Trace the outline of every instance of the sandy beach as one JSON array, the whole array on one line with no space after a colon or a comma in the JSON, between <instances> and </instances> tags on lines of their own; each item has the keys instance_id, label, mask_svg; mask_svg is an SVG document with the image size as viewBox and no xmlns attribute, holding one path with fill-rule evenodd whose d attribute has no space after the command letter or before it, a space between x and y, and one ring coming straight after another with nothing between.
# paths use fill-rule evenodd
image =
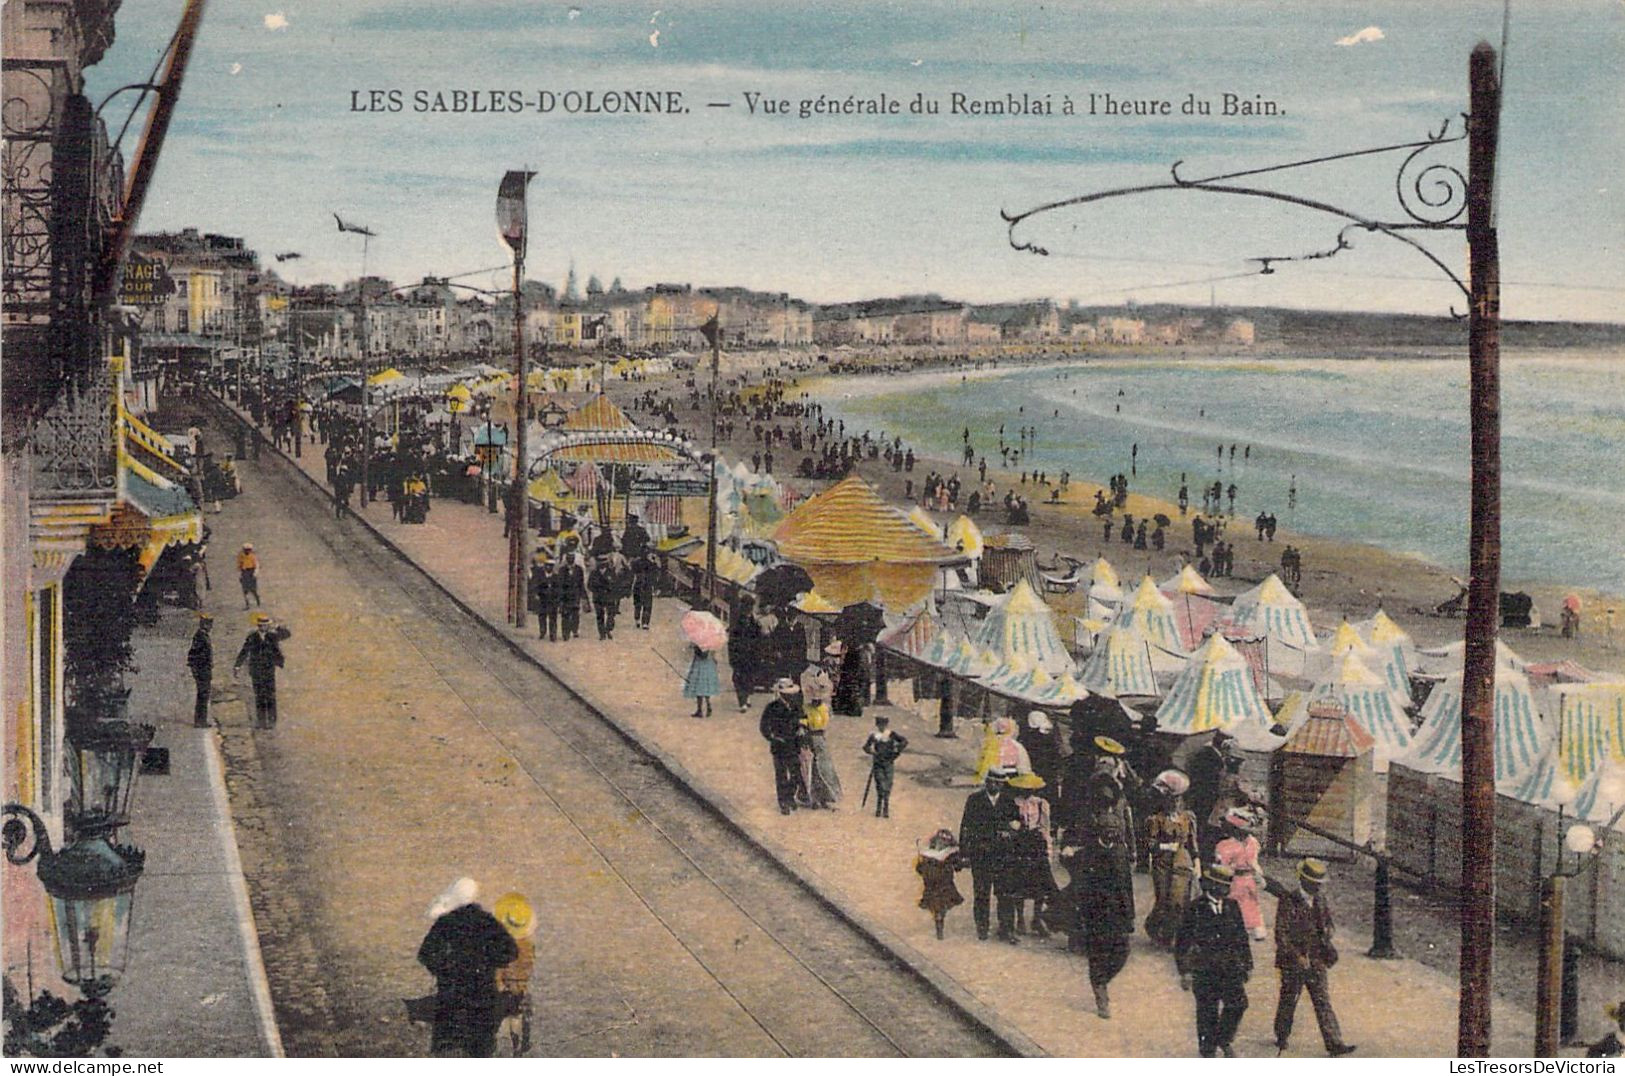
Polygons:
<instances>
[{"instance_id":1,"label":"sandy beach","mask_svg":"<svg viewBox=\"0 0 1625 1076\"><path fill-rule=\"evenodd\" d=\"M1397 554L1371 545L1278 529L1273 542L1256 540L1250 518L1231 519L1223 537L1235 546L1234 576L1211 581L1222 597L1240 593L1279 568L1281 551L1289 544L1302 552L1303 576L1299 594L1319 631L1330 631L1342 618L1363 619L1380 605L1424 646L1442 645L1461 639L1465 620L1434 615L1432 609L1460 592L1449 572L1421 558ZM1049 502L1051 486L1021 485L1020 470L995 467L991 458L988 474L1000 493L1013 488L1028 499L1032 522L1016 529L1005 525L1002 507L984 508L975 520L987 534L1017 529L1037 545L1039 560L1048 564L1061 554L1087 563L1104 555L1127 582L1148 572L1159 581L1175 573L1193 551L1190 525L1172 502L1131 490L1125 511L1140 520L1161 512L1172 519L1165 551L1137 550L1119 541L1102 542L1101 521L1090 513L1106 475L1073 475L1058 504ZM1608 639L1607 609L1625 609L1622 598L1582 587L1506 579L1501 589L1530 592L1545 623L1539 628L1502 629L1503 640L1530 660L1572 660L1598 673L1623 668L1618 637L1625 629L1616 619L1616 640ZM905 511L913 505L905 498L905 481L912 478L916 496L928 472L975 477L960 461L920 455L911 474L894 473L884 459L860 463L856 471ZM845 375L821 371L801 376L790 395L806 392L814 402L838 392ZM1558 629L1560 602L1570 592L1583 597L1582 628L1578 638L1563 639ZM720 449L730 461L749 458L755 442L743 421L732 438L720 441ZM965 367L945 366L940 369L914 369L905 375L925 385L976 374ZM1077 358L1035 356L1000 360L1000 370L1017 362L1025 368L1063 367ZM725 356L723 378L749 375L749 386L760 386L761 374L749 361L729 363ZM1082 593L1046 596L1059 615L1082 613ZM793 477L793 462L786 458L775 474L798 489L813 490L825 484ZM612 393L625 399L648 385L612 385ZM951 522L957 513L933 514L940 523ZM1192 516L1201 503L1193 484ZM690 413L679 411L679 418L694 423Z\"/></svg>"}]
</instances>

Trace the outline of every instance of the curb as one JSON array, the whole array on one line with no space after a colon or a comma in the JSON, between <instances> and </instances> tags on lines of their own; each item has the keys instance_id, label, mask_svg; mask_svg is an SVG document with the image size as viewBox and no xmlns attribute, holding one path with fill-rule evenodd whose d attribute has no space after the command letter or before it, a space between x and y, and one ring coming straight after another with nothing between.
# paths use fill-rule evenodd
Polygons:
<instances>
[{"instance_id":1,"label":"curb","mask_svg":"<svg viewBox=\"0 0 1625 1076\"><path fill-rule=\"evenodd\" d=\"M645 741L613 715L610 709L534 657L503 625L495 624L422 566L362 515L352 509L348 515L363 526L379 544L430 583L436 590L508 648L510 652L543 673L635 749L652 759L698 801L700 806L745 841L759 850L782 872L876 948L891 957L896 966L914 976L962 1016L983 1027L997 1043L1018 1057L1043 1057L1049 1054L1027 1035L974 997L968 990L906 941L856 908L837 887L797 862L791 852L734 814L722 797L662 749ZM323 498L332 501L322 484L267 439L262 447L288 466ZM233 421L250 427L252 437L261 435L221 398L210 395L209 400Z\"/></svg>"}]
</instances>

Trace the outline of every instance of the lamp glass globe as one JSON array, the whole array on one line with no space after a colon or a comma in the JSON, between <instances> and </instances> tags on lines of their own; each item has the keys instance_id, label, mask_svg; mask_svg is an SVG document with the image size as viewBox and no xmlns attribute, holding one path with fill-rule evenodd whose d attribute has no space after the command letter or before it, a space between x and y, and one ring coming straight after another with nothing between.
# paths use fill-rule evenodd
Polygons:
<instances>
[{"instance_id":1,"label":"lamp glass globe","mask_svg":"<svg viewBox=\"0 0 1625 1076\"><path fill-rule=\"evenodd\" d=\"M1585 855L1590 853L1596 845L1595 833L1588 825L1578 824L1569 828L1565 833L1564 842L1567 849L1578 855Z\"/></svg>"}]
</instances>

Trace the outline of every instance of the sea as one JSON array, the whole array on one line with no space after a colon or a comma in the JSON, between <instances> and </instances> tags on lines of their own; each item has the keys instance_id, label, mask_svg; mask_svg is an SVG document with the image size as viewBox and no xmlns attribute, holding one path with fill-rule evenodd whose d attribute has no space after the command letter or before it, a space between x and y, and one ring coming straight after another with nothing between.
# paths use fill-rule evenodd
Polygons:
<instances>
[{"instance_id":1,"label":"sea","mask_svg":"<svg viewBox=\"0 0 1625 1076\"><path fill-rule=\"evenodd\" d=\"M1245 522L1268 511L1288 530L1371 544L1399 554L1420 557L1465 578L1469 512L1468 368L1466 359L1302 359L1272 358L1106 358L978 371L861 376L833 381L821 395L829 415L846 420L848 429L900 437L925 455L959 459L965 429L1002 492L1025 470L1103 482L1110 474L1129 474L1132 490L1173 501L1184 477L1194 511L1201 507L1203 485L1236 485L1235 512ZM1580 587L1625 596L1625 354L1569 350L1558 353L1506 353L1502 362L1503 581ZM1020 447L1019 428L1035 428L1034 444L1008 472L997 469L1001 426L1005 445Z\"/></svg>"}]
</instances>

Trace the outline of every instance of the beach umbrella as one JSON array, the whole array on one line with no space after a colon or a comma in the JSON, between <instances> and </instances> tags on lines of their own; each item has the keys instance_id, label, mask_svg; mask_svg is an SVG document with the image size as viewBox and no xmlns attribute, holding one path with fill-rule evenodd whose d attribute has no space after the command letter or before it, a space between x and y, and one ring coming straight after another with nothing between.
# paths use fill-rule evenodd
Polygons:
<instances>
[{"instance_id":1,"label":"beach umbrella","mask_svg":"<svg viewBox=\"0 0 1625 1076\"><path fill-rule=\"evenodd\" d=\"M1171 520L1165 513L1156 513L1153 517L1153 521L1160 527L1167 527L1171 525Z\"/></svg>"},{"instance_id":2,"label":"beach umbrella","mask_svg":"<svg viewBox=\"0 0 1625 1076\"><path fill-rule=\"evenodd\" d=\"M784 562L765 569L755 580L754 587L760 603L768 607L780 607L791 604L801 595L813 591L813 581L810 575L800 566L788 562Z\"/></svg>"},{"instance_id":3,"label":"beach umbrella","mask_svg":"<svg viewBox=\"0 0 1625 1076\"><path fill-rule=\"evenodd\" d=\"M682 636L685 640L701 650L709 652L720 649L726 642L727 637L726 628L716 616L704 610L692 609L683 615L679 623Z\"/></svg>"}]
</instances>

